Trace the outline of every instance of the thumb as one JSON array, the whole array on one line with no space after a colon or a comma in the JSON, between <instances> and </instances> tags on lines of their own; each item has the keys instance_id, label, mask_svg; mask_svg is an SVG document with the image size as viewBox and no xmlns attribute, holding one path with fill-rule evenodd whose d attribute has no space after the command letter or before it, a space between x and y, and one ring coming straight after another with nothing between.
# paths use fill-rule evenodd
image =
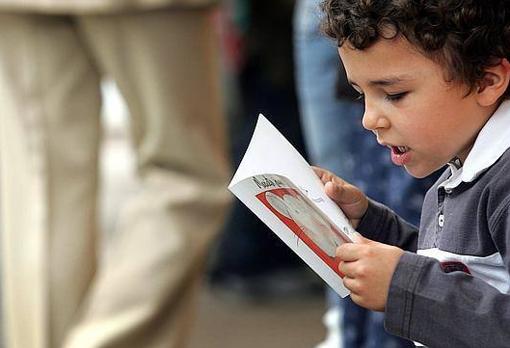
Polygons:
<instances>
[{"instance_id":1,"label":"thumb","mask_svg":"<svg viewBox=\"0 0 510 348\"><path fill-rule=\"evenodd\" d=\"M365 195L356 187L344 182L330 181L325 184L325 193L342 209L349 219L360 219L366 211L368 207L368 201Z\"/></svg>"},{"instance_id":2,"label":"thumb","mask_svg":"<svg viewBox=\"0 0 510 348\"><path fill-rule=\"evenodd\" d=\"M354 243L365 244L370 243L371 241L371 240L362 236L359 232L355 232L353 235L353 239L352 237Z\"/></svg>"}]
</instances>

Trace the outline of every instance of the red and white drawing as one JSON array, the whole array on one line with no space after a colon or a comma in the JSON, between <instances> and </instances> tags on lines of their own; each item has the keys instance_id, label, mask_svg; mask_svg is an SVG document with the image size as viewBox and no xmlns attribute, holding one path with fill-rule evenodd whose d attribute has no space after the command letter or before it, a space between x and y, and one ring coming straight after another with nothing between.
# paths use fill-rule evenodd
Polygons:
<instances>
[{"instance_id":1,"label":"red and white drawing","mask_svg":"<svg viewBox=\"0 0 510 348\"><path fill-rule=\"evenodd\" d=\"M336 248L343 243L348 242L321 214L298 190L290 188L276 188L258 194L257 198L297 235L297 242L302 241L328 265L335 273L339 274L338 269L338 262L335 256Z\"/></svg>"}]
</instances>

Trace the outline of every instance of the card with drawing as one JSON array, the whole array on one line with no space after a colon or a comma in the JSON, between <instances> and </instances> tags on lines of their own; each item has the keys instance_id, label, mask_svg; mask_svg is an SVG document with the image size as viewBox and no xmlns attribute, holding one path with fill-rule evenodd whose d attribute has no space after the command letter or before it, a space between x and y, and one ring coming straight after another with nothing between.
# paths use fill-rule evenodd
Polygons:
<instances>
[{"instance_id":1,"label":"card with drawing","mask_svg":"<svg viewBox=\"0 0 510 348\"><path fill-rule=\"evenodd\" d=\"M343 243L352 241L351 237L354 230L341 210L323 191L323 185L307 162L264 116L260 115L250 144L229 186L230 190L267 225L320 276L342 297L349 294L342 283L342 276L338 270L338 261L335 256L335 249Z\"/></svg>"}]
</instances>

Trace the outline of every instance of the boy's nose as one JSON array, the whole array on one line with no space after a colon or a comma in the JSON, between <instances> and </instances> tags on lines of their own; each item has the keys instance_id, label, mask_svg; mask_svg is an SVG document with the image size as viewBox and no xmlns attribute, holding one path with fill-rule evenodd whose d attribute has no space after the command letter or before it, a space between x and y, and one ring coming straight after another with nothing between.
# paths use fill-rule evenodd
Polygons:
<instances>
[{"instance_id":1,"label":"boy's nose","mask_svg":"<svg viewBox=\"0 0 510 348\"><path fill-rule=\"evenodd\" d=\"M387 118L376 108L366 103L365 104L365 109L364 114L362 120L363 127L368 130L375 131L380 129L389 127L389 123Z\"/></svg>"}]
</instances>

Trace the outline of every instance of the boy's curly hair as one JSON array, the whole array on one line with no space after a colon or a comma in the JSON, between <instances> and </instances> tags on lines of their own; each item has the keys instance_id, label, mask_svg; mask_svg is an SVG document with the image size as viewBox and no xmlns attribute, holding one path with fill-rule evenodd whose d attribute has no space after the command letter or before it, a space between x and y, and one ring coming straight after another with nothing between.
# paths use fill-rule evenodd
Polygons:
<instances>
[{"instance_id":1,"label":"boy's curly hair","mask_svg":"<svg viewBox=\"0 0 510 348\"><path fill-rule=\"evenodd\" d=\"M438 63L445 68L447 80L466 84L472 92L482 81L485 68L496 65L504 58L510 59L510 0L325 0L320 4L325 15L321 25L324 33L337 41L339 47L347 42L356 49L364 50L381 38L389 39L402 35L423 54ZM508 88L502 98L510 98L510 92Z\"/></svg>"}]
</instances>

